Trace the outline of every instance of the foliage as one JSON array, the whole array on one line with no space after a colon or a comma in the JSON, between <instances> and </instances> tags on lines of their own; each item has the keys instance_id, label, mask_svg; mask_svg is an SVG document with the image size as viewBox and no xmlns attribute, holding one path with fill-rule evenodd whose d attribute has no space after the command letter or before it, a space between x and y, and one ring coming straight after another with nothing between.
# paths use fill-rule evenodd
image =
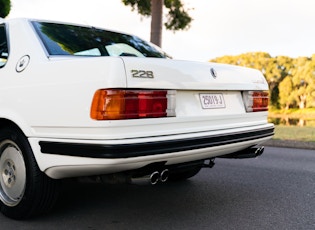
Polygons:
<instances>
[{"instance_id":1,"label":"foliage","mask_svg":"<svg viewBox=\"0 0 315 230\"><path fill-rule=\"evenodd\" d=\"M127 5L131 6L133 11L136 10L137 10L140 15L146 16L150 16L151 14L151 4L150 0L122 0L122 2L126 5Z\"/></svg>"},{"instance_id":2,"label":"foliage","mask_svg":"<svg viewBox=\"0 0 315 230\"><path fill-rule=\"evenodd\" d=\"M224 63L237 65L259 69L265 76L269 84L270 90L270 102L272 107L278 109L301 108L299 109L310 108L315 108L315 54L311 57L305 57L293 58L282 56L271 57L268 53L260 52L253 53L247 53L235 56L227 56L219 57L210 61L215 62Z\"/></svg>"},{"instance_id":3,"label":"foliage","mask_svg":"<svg viewBox=\"0 0 315 230\"><path fill-rule=\"evenodd\" d=\"M165 6L169 11L167 15L167 22L163 24L165 25L166 29L175 31L180 30L188 29L192 20L192 19L189 15L187 10L183 7L183 5L180 0L164 0Z\"/></svg>"},{"instance_id":4,"label":"foliage","mask_svg":"<svg viewBox=\"0 0 315 230\"><path fill-rule=\"evenodd\" d=\"M287 111L289 108L291 103L290 103L292 99L292 95L291 93L293 89L293 85L291 77L287 76L288 77L285 77L283 81L280 82L279 87L279 103L282 108L284 107Z\"/></svg>"},{"instance_id":5,"label":"foliage","mask_svg":"<svg viewBox=\"0 0 315 230\"><path fill-rule=\"evenodd\" d=\"M185 9L181 1L182 0L164 0L164 5L168 11L166 18L167 20L164 24L166 28L166 29L174 31L188 29L192 20L192 19L187 12L191 9ZM150 16L151 14L151 4L152 0L122 0L123 3L127 6L131 6L132 10L137 10L140 15L145 16Z\"/></svg>"},{"instance_id":6,"label":"foliage","mask_svg":"<svg viewBox=\"0 0 315 230\"><path fill-rule=\"evenodd\" d=\"M9 13L11 8L11 4L10 0L0 0L0 16L1 18L5 18Z\"/></svg>"}]
</instances>

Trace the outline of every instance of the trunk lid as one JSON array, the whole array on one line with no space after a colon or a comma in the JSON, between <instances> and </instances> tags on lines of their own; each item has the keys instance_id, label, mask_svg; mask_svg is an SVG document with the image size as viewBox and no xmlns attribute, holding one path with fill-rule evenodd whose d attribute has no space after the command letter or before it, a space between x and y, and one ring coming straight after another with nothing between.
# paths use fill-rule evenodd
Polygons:
<instances>
[{"instance_id":1,"label":"trunk lid","mask_svg":"<svg viewBox=\"0 0 315 230\"><path fill-rule=\"evenodd\" d=\"M172 59L146 58L122 57L125 66L127 79L127 88L141 88L164 89L199 90L241 91L246 90L268 90L267 82L261 72L257 70L243 67L214 63L171 60Z\"/></svg>"}]
</instances>

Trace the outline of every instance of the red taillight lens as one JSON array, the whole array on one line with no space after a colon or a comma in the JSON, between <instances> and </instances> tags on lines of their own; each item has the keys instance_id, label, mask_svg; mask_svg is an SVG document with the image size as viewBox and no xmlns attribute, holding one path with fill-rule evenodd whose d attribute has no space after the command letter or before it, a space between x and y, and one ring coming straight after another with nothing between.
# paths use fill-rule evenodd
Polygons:
<instances>
[{"instance_id":1,"label":"red taillight lens","mask_svg":"<svg viewBox=\"0 0 315 230\"><path fill-rule=\"evenodd\" d=\"M167 106L167 99L166 94L167 96L167 91L155 91L151 92L140 92L138 96L139 106L139 117L164 117L166 116Z\"/></svg>"},{"instance_id":2,"label":"red taillight lens","mask_svg":"<svg viewBox=\"0 0 315 230\"><path fill-rule=\"evenodd\" d=\"M92 119L101 120L112 120L127 119L150 118L166 117L175 116L175 91L171 90L115 90L108 89L106 90L98 90L95 94L92 102L91 111L90 115Z\"/></svg>"},{"instance_id":3,"label":"red taillight lens","mask_svg":"<svg viewBox=\"0 0 315 230\"><path fill-rule=\"evenodd\" d=\"M251 112L268 111L269 98L269 94L268 91L247 91L243 92L243 98L245 106L247 112Z\"/></svg>"}]
</instances>

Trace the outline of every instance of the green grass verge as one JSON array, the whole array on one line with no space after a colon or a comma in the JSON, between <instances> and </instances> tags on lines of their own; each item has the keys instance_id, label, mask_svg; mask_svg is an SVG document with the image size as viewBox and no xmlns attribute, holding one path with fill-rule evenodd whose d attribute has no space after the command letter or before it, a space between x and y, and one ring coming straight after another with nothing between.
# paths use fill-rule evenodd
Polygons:
<instances>
[{"instance_id":1,"label":"green grass verge","mask_svg":"<svg viewBox=\"0 0 315 230\"><path fill-rule=\"evenodd\" d=\"M309 142L315 142L315 127L304 127L288 126L284 126L278 125L280 126L275 126L275 134L273 138L273 139L284 140L291 140Z\"/></svg>"}]
</instances>

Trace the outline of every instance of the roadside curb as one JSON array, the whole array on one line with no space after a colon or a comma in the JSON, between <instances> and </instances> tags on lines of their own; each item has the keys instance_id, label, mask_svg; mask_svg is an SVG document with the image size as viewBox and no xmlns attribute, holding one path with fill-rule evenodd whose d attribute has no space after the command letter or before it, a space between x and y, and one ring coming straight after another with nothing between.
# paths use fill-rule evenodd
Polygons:
<instances>
[{"instance_id":1,"label":"roadside curb","mask_svg":"<svg viewBox=\"0 0 315 230\"><path fill-rule=\"evenodd\" d=\"M276 140L272 139L264 143L265 147L266 146L278 147L291 148L308 149L315 150L315 142L306 142L291 140Z\"/></svg>"}]
</instances>

